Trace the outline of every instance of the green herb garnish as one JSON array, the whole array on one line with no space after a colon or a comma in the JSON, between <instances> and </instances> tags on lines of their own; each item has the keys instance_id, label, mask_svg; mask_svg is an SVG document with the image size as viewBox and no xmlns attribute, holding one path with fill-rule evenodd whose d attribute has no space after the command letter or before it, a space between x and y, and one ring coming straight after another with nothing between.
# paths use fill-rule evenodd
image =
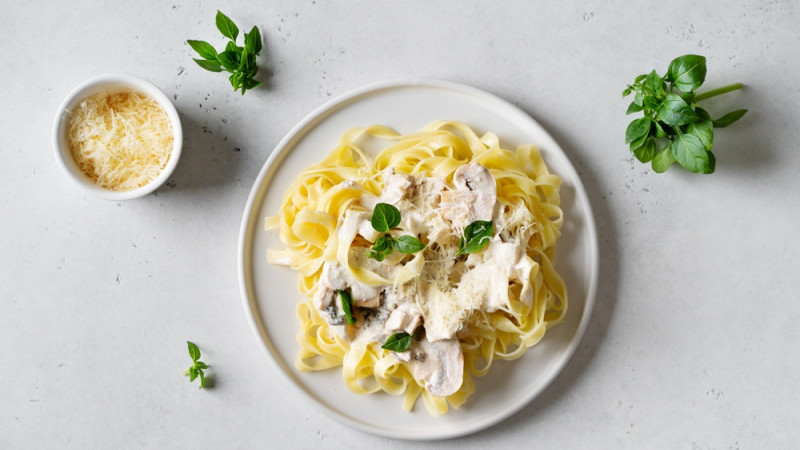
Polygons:
<instances>
[{"instance_id":1,"label":"green herb garnish","mask_svg":"<svg viewBox=\"0 0 800 450\"><path fill-rule=\"evenodd\" d=\"M372 228L383 233L378 237L371 248L367 253L367 257L375 259L382 262L388 254L395 250L401 253L408 254L415 253L425 248L425 245L416 238L409 235L403 235L396 239L389 233L391 229L399 225L401 218L399 210L392 205L385 203L378 203L375 207L371 220Z\"/></svg>"},{"instance_id":2,"label":"green herb garnish","mask_svg":"<svg viewBox=\"0 0 800 450\"><path fill-rule=\"evenodd\" d=\"M347 323L352 325L356 323L356 320L353 315L353 308L351 296L347 290L337 290L341 300L343 310L345 314Z\"/></svg>"},{"instance_id":3,"label":"green herb garnish","mask_svg":"<svg viewBox=\"0 0 800 450\"><path fill-rule=\"evenodd\" d=\"M224 51L218 53L212 45L205 41L193 40L186 41L203 59L193 59L201 67L212 72L219 72L226 71L231 73L229 80L235 91L241 90L242 96L248 90L261 85L260 81L254 79L258 71L258 67L256 63L256 57L262 49L262 39L258 28L254 26L249 33L244 33L244 44L242 48L236 44L240 29L223 12L217 11L216 20L216 26L223 36L229 39Z\"/></svg>"},{"instance_id":4,"label":"green herb garnish","mask_svg":"<svg viewBox=\"0 0 800 450\"><path fill-rule=\"evenodd\" d=\"M371 248L367 253L367 256L374 259L378 261L383 261L388 254L392 251L394 241L391 235L387 233L387 234L380 235Z\"/></svg>"},{"instance_id":5,"label":"green herb garnish","mask_svg":"<svg viewBox=\"0 0 800 450\"><path fill-rule=\"evenodd\" d=\"M415 253L425 248L425 245L423 244L417 239L412 236L408 235L404 235L394 240L394 249L402 253L406 254L410 254Z\"/></svg>"},{"instance_id":6,"label":"green herb garnish","mask_svg":"<svg viewBox=\"0 0 800 450\"><path fill-rule=\"evenodd\" d=\"M190 383L199 377L200 379L200 388L206 387L206 381L203 370L209 367L206 363L199 361L201 354L197 345L187 340L189 354L193 362L192 366L184 372L184 376L188 375L190 378Z\"/></svg>"},{"instance_id":7,"label":"green herb garnish","mask_svg":"<svg viewBox=\"0 0 800 450\"><path fill-rule=\"evenodd\" d=\"M375 206L371 220L372 227L377 231L382 232L388 232L393 228L399 225L401 218L399 210L393 205L385 203L379 203Z\"/></svg>"},{"instance_id":8,"label":"green herb garnish","mask_svg":"<svg viewBox=\"0 0 800 450\"><path fill-rule=\"evenodd\" d=\"M459 248L456 256L478 252L488 245L494 233L492 221L482 221L478 220L471 223L466 227L459 241Z\"/></svg>"},{"instance_id":9,"label":"green herb garnish","mask_svg":"<svg viewBox=\"0 0 800 450\"><path fill-rule=\"evenodd\" d=\"M628 106L627 114L642 112L644 117L633 120L626 129L625 142L638 160L644 163L650 162L654 172L661 173L665 171L676 161L686 169L695 173L713 173L715 169L715 156L711 151L713 144L713 129L726 127L744 116L747 110L743 109L734 111L715 120L703 109L698 106L699 101L742 88L742 83L735 83L699 94L695 93L705 80L707 70L705 57L696 55L684 55L673 60L670 64L666 76L660 77L655 70L648 74L639 75L622 93L623 97L634 94L633 102Z\"/></svg>"},{"instance_id":10,"label":"green herb garnish","mask_svg":"<svg viewBox=\"0 0 800 450\"><path fill-rule=\"evenodd\" d=\"M407 351L410 347L412 342L412 335L405 332L399 332L391 335L380 348L400 353Z\"/></svg>"}]
</instances>

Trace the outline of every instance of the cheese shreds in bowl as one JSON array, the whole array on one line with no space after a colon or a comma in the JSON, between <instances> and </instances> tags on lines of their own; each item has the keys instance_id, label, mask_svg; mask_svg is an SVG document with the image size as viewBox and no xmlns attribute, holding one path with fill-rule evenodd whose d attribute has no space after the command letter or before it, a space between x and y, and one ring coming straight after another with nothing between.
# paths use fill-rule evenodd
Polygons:
<instances>
[{"instance_id":1,"label":"cheese shreds in bowl","mask_svg":"<svg viewBox=\"0 0 800 450\"><path fill-rule=\"evenodd\" d=\"M170 118L153 98L138 92L122 92L113 94L99 93L83 99L74 110L70 111L66 129L70 150L75 161L82 171L99 186L106 189L118 191L132 190L144 186L157 177L167 165L173 148L174 135Z\"/></svg>"}]
</instances>

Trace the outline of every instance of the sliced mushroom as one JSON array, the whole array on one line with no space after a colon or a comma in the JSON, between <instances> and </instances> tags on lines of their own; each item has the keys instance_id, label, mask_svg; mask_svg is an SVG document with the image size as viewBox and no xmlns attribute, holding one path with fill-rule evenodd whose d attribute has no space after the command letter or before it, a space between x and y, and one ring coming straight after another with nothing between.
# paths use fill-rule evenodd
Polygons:
<instances>
[{"instance_id":1,"label":"sliced mushroom","mask_svg":"<svg viewBox=\"0 0 800 450\"><path fill-rule=\"evenodd\" d=\"M419 341L415 341L411 349L401 356L403 360L407 361L412 371L413 376L419 381L424 382L426 390L433 396L444 397L451 395L459 390L463 381L463 369L464 365L463 354L459 340L455 338L431 342L424 337Z\"/></svg>"}]
</instances>

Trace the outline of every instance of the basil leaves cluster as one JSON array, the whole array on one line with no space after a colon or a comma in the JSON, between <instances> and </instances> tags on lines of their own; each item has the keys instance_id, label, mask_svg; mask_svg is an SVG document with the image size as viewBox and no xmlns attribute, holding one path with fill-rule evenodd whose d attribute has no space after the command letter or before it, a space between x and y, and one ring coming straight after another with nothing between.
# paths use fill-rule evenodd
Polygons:
<instances>
[{"instance_id":1,"label":"basil leaves cluster","mask_svg":"<svg viewBox=\"0 0 800 450\"><path fill-rule=\"evenodd\" d=\"M197 345L187 340L188 351L193 363L191 367L184 372L184 376L188 375L190 378L190 383L199 377L200 381L199 389L207 386L205 375L203 370L210 368L207 364L199 360L201 356L200 350Z\"/></svg>"},{"instance_id":2,"label":"basil leaves cluster","mask_svg":"<svg viewBox=\"0 0 800 450\"><path fill-rule=\"evenodd\" d=\"M229 39L224 51L218 53L213 46L207 42L198 40L187 40L187 43L204 59L193 59L201 67L212 72L219 72L226 71L230 73L229 80L235 91L240 90L242 95L248 90L260 86L262 82L255 80L258 70L256 62L256 57L262 49L262 39L258 28L254 26L249 33L243 33L244 41L241 47L236 44L239 33L239 29L231 19L221 12L217 10L216 21L216 26L223 36Z\"/></svg>"},{"instance_id":3,"label":"basil leaves cluster","mask_svg":"<svg viewBox=\"0 0 800 450\"><path fill-rule=\"evenodd\" d=\"M698 105L699 101L742 88L742 83L736 83L701 94L694 93L705 81L707 70L705 57L691 54L679 57L671 61L665 76L659 76L655 71L640 75L622 93L623 97L635 94L626 114L641 112L643 117L633 120L626 129L625 141L637 159L643 163L650 163L655 172L660 173L665 171L675 162L692 173L714 173L716 160L712 152L714 129L726 127L741 118L748 111L743 109L731 112L715 120Z\"/></svg>"},{"instance_id":4,"label":"basil leaves cluster","mask_svg":"<svg viewBox=\"0 0 800 450\"><path fill-rule=\"evenodd\" d=\"M378 203L375 207L371 220L372 227L377 231L383 233L376 240L372 247L367 253L367 257L382 261L394 250L406 254L410 254L415 253L425 248L425 245L420 242L417 238L409 235L405 235L395 238L389 233L391 229L399 225L401 218L399 210L392 205L385 203Z\"/></svg>"}]
</instances>

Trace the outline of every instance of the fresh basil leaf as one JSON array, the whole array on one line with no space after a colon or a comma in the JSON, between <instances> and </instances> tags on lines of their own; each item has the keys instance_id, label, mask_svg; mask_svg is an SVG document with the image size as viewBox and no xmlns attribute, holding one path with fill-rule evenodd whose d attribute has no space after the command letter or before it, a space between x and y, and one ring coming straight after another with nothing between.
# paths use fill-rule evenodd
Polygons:
<instances>
[{"instance_id":1,"label":"fresh basil leaf","mask_svg":"<svg viewBox=\"0 0 800 450\"><path fill-rule=\"evenodd\" d=\"M629 95L632 91L632 87L630 86L627 87L627 88L623 90L622 95L623 98Z\"/></svg>"},{"instance_id":2,"label":"fresh basil leaf","mask_svg":"<svg viewBox=\"0 0 800 450\"><path fill-rule=\"evenodd\" d=\"M216 20L216 25L218 29L222 34L224 36L228 38L232 41L236 40L238 36L239 30L232 20L220 11L217 11Z\"/></svg>"},{"instance_id":3,"label":"fresh basil leaf","mask_svg":"<svg viewBox=\"0 0 800 450\"><path fill-rule=\"evenodd\" d=\"M239 71L234 71L229 77L229 81L233 87L234 91L236 91L240 88L242 75Z\"/></svg>"},{"instance_id":4,"label":"fresh basil leaf","mask_svg":"<svg viewBox=\"0 0 800 450\"><path fill-rule=\"evenodd\" d=\"M217 53L213 46L207 42L198 40L187 40L186 42L203 58L207 60L211 60L216 61Z\"/></svg>"},{"instance_id":5,"label":"fresh basil leaf","mask_svg":"<svg viewBox=\"0 0 800 450\"><path fill-rule=\"evenodd\" d=\"M629 144L634 141L648 134L651 126L651 119L647 117L641 117L643 118L636 119L629 124L626 130L625 144Z\"/></svg>"},{"instance_id":6,"label":"fresh basil leaf","mask_svg":"<svg viewBox=\"0 0 800 450\"><path fill-rule=\"evenodd\" d=\"M707 70L706 63L706 58L702 56L689 54L679 57L675 59L670 63L667 74L667 78L672 84L676 88L684 92L692 92L700 86L705 80Z\"/></svg>"},{"instance_id":7,"label":"fresh basil leaf","mask_svg":"<svg viewBox=\"0 0 800 450\"><path fill-rule=\"evenodd\" d=\"M205 363L201 361L196 361L194 365L197 369L208 369L208 365Z\"/></svg>"},{"instance_id":8,"label":"fresh basil leaf","mask_svg":"<svg viewBox=\"0 0 800 450\"><path fill-rule=\"evenodd\" d=\"M706 173L712 173L715 171L716 159L714 154L710 151L708 151L707 154L709 162L708 165L708 172Z\"/></svg>"},{"instance_id":9,"label":"fresh basil leaf","mask_svg":"<svg viewBox=\"0 0 800 450\"><path fill-rule=\"evenodd\" d=\"M726 114L720 118L713 121L713 126L717 128L722 128L726 127L735 122L744 116L748 111L747 109L740 109Z\"/></svg>"},{"instance_id":10,"label":"fresh basil leaf","mask_svg":"<svg viewBox=\"0 0 800 450\"><path fill-rule=\"evenodd\" d=\"M243 48L236 45L234 41L230 41L226 44L225 51L227 51L232 52L237 54L241 54L243 50Z\"/></svg>"},{"instance_id":11,"label":"fresh basil leaf","mask_svg":"<svg viewBox=\"0 0 800 450\"><path fill-rule=\"evenodd\" d=\"M393 238L388 234L383 234L377 238L375 242L371 248L374 252L385 253L390 252L393 247Z\"/></svg>"},{"instance_id":12,"label":"fresh basil leaf","mask_svg":"<svg viewBox=\"0 0 800 450\"><path fill-rule=\"evenodd\" d=\"M659 96L663 90L663 81L661 77L657 73L654 69L652 72L647 75L644 81L647 87L655 96Z\"/></svg>"},{"instance_id":13,"label":"fresh basil leaf","mask_svg":"<svg viewBox=\"0 0 800 450\"><path fill-rule=\"evenodd\" d=\"M659 107L657 115L658 119L667 124L673 126L680 126L688 124L695 120L697 116L689 104L679 96L675 94L668 94L665 98L663 104Z\"/></svg>"},{"instance_id":14,"label":"fresh basil leaf","mask_svg":"<svg viewBox=\"0 0 800 450\"><path fill-rule=\"evenodd\" d=\"M197 361L201 356L200 350L199 349L197 345L189 341L187 341L188 350L189 354L193 361Z\"/></svg>"},{"instance_id":15,"label":"fresh basil leaf","mask_svg":"<svg viewBox=\"0 0 800 450\"><path fill-rule=\"evenodd\" d=\"M691 105L694 101L696 95L692 92L681 92L678 94L686 103Z\"/></svg>"},{"instance_id":16,"label":"fresh basil leaf","mask_svg":"<svg viewBox=\"0 0 800 450\"><path fill-rule=\"evenodd\" d=\"M425 248L424 244L414 237L409 235L404 235L394 240L394 248L398 251L405 254L411 254L420 251Z\"/></svg>"},{"instance_id":17,"label":"fresh basil leaf","mask_svg":"<svg viewBox=\"0 0 800 450\"><path fill-rule=\"evenodd\" d=\"M645 96L643 102L644 102L644 106L647 110L654 111L658 110L659 107L661 103L659 99L655 96Z\"/></svg>"},{"instance_id":18,"label":"fresh basil leaf","mask_svg":"<svg viewBox=\"0 0 800 450\"><path fill-rule=\"evenodd\" d=\"M666 171L669 167L669 166L675 162L675 159L672 153L670 144L667 144L658 151L653 158L651 164L653 171L657 173L662 173Z\"/></svg>"},{"instance_id":19,"label":"fresh basil leaf","mask_svg":"<svg viewBox=\"0 0 800 450\"><path fill-rule=\"evenodd\" d=\"M213 61L209 60L197 59L193 59L199 66L206 70L213 72L221 72L224 70L221 66L219 62L216 60Z\"/></svg>"},{"instance_id":20,"label":"fresh basil leaf","mask_svg":"<svg viewBox=\"0 0 800 450\"><path fill-rule=\"evenodd\" d=\"M391 335L385 342L381 347L381 348L399 353L405 352L410 348L412 341L412 336L405 332L399 332Z\"/></svg>"},{"instance_id":21,"label":"fresh basil leaf","mask_svg":"<svg viewBox=\"0 0 800 450\"><path fill-rule=\"evenodd\" d=\"M706 150L711 150L713 143L713 125L711 120L702 118L708 116L703 109L697 108L698 115L698 119L691 123L687 128L686 132L698 137Z\"/></svg>"},{"instance_id":22,"label":"fresh basil leaf","mask_svg":"<svg viewBox=\"0 0 800 450\"><path fill-rule=\"evenodd\" d=\"M371 248L367 253L367 257L374 259L380 262L384 260L386 256L391 252L395 245L394 239L388 233L382 235L378 237L375 242Z\"/></svg>"},{"instance_id":23,"label":"fresh basil leaf","mask_svg":"<svg viewBox=\"0 0 800 450\"><path fill-rule=\"evenodd\" d=\"M382 252L378 252L374 250L369 250L365 255L369 258L374 259L379 262L381 262L385 259L386 255L386 253Z\"/></svg>"},{"instance_id":24,"label":"fresh basil leaf","mask_svg":"<svg viewBox=\"0 0 800 450\"><path fill-rule=\"evenodd\" d=\"M382 232L388 232L399 224L401 219L399 210L392 205L385 203L378 203L375 207L371 220L372 227L377 231Z\"/></svg>"},{"instance_id":25,"label":"fresh basil leaf","mask_svg":"<svg viewBox=\"0 0 800 450\"><path fill-rule=\"evenodd\" d=\"M671 146L674 157L679 164L688 170L694 173L703 173L707 174L713 172L713 167L710 162L708 153L703 144L698 137L692 134L681 134L676 137Z\"/></svg>"},{"instance_id":26,"label":"fresh basil leaf","mask_svg":"<svg viewBox=\"0 0 800 450\"><path fill-rule=\"evenodd\" d=\"M630 143L630 147L631 151L636 151L634 150L638 149L644 145L646 140L650 137L649 133L644 135Z\"/></svg>"},{"instance_id":27,"label":"fresh basil leaf","mask_svg":"<svg viewBox=\"0 0 800 450\"><path fill-rule=\"evenodd\" d=\"M338 290L339 295L341 300L343 311L344 311L347 323L351 325L357 323L353 315L353 307L351 297L348 291L344 290Z\"/></svg>"},{"instance_id":28,"label":"fresh basil leaf","mask_svg":"<svg viewBox=\"0 0 800 450\"><path fill-rule=\"evenodd\" d=\"M190 382L194 381L197 377L199 372L195 367L191 367L189 370Z\"/></svg>"},{"instance_id":29,"label":"fresh basil leaf","mask_svg":"<svg viewBox=\"0 0 800 450\"><path fill-rule=\"evenodd\" d=\"M478 252L488 245L494 233L492 221L479 221L473 222L466 227L460 241L458 251L456 255L468 254Z\"/></svg>"},{"instance_id":30,"label":"fresh basil leaf","mask_svg":"<svg viewBox=\"0 0 800 450\"><path fill-rule=\"evenodd\" d=\"M200 389L201 389L206 386L205 378L204 374L202 370L199 370L198 373L200 379L199 388Z\"/></svg>"},{"instance_id":31,"label":"fresh basil leaf","mask_svg":"<svg viewBox=\"0 0 800 450\"><path fill-rule=\"evenodd\" d=\"M243 80L243 89L246 90L252 89L254 88L262 85L262 82L255 80L251 78L247 78Z\"/></svg>"},{"instance_id":32,"label":"fresh basil leaf","mask_svg":"<svg viewBox=\"0 0 800 450\"><path fill-rule=\"evenodd\" d=\"M218 54L218 59L221 64L224 68L230 72L235 72L239 65L239 55L234 52L227 50Z\"/></svg>"},{"instance_id":33,"label":"fresh basil leaf","mask_svg":"<svg viewBox=\"0 0 800 450\"><path fill-rule=\"evenodd\" d=\"M644 95L640 90L636 92L636 93L633 100L637 105L642 106L644 105L643 99L644 97Z\"/></svg>"},{"instance_id":34,"label":"fresh basil leaf","mask_svg":"<svg viewBox=\"0 0 800 450\"><path fill-rule=\"evenodd\" d=\"M654 131L653 136L656 138L662 138L666 136L667 134L666 132L659 121L654 121L653 124Z\"/></svg>"},{"instance_id":35,"label":"fresh basil leaf","mask_svg":"<svg viewBox=\"0 0 800 450\"><path fill-rule=\"evenodd\" d=\"M626 114L630 114L644 110L642 105L638 105L634 102L631 102L626 112Z\"/></svg>"},{"instance_id":36,"label":"fresh basil leaf","mask_svg":"<svg viewBox=\"0 0 800 450\"><path fill-rule=\"evenodd\" d=\"M647 163L653 159L657 151L657 146L654 137L648 137L641 146L633 150L634 154L639 161L643 163Z\"/></svg>"},{"instance_id":37,"label":"fresh basil leaf","mask_svg":"<svg viewBox=\"0 0 800 450\"><path fill-rule=\"evenodd\" d=\"M707 111L706 112L703 108L697 107L695 109L696 116L697 114L698 119L705 121L709 121L712 119L711 118Z\"/></svg>"},{"instance_id":38,"label":"fresh basil leaf","mask_svg":"<svg viewBox=\"0 0 800 450\"><path fill-rule=\"evenodd\" d=\"M245 48L249 48L252 49L253 54L256 55L262 50L262 41L259 29L255 25L249 33L245 33Z\"/></svg>"},{"instance_id":39,"label":"fresh basil leaf","mask_svg":"<svg viewBox=\"0 0 800 450\"><path fill-rule=\"evenodd\" d=\"M244 48L239 58L239 64L238 71L242 73L244 79L249 77L248 71L250 70L249 62L253 55L251 54L252 50L249 48Z\"/></svg>"}]
</instances>

